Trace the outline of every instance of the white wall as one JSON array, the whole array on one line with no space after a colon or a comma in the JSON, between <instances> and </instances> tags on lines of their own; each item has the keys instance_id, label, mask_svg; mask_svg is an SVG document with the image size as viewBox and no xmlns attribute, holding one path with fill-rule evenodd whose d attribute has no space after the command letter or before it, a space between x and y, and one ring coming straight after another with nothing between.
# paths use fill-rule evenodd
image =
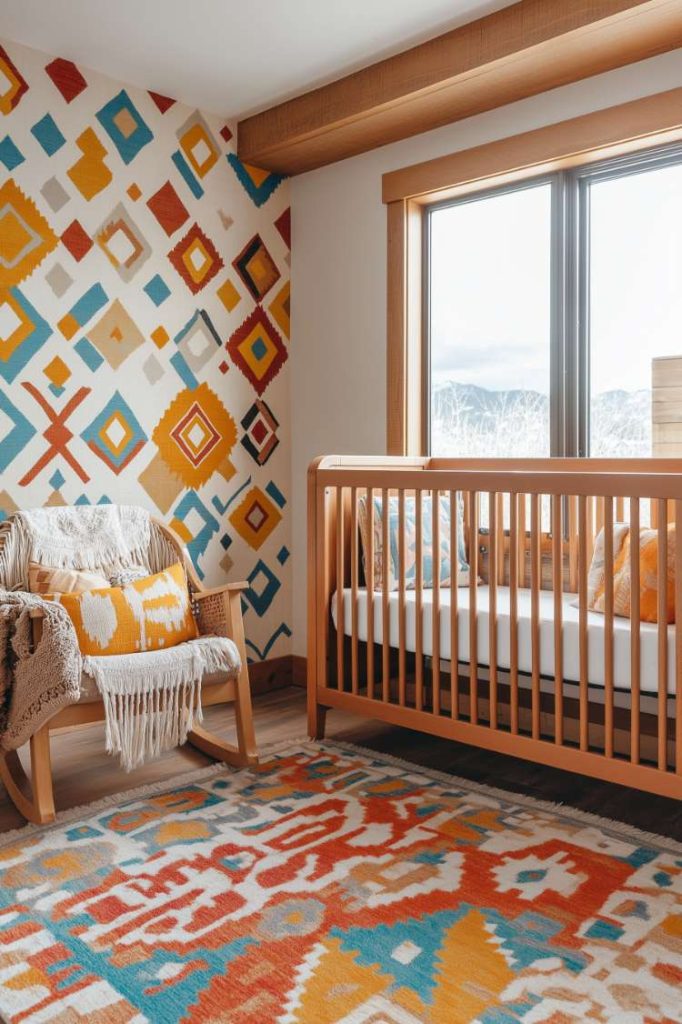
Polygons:
<instances>
[{"instance_id":1,"label":"white wall","mask_svg":"<svg viewBox=\"0 0 682 1024\"><path fill-rule=\"evenodd\" d=\"M319 454L372 454L385 452L386 221L381 196L381 177L384 172L682 85L682 49L552 91L294 178L292 184L293 251L292 274L292 450L293 456L292 499L294 596L293 619L294 652L305 656L306 620L306 469L311 460Z\"/></svg>"}]
</instances>

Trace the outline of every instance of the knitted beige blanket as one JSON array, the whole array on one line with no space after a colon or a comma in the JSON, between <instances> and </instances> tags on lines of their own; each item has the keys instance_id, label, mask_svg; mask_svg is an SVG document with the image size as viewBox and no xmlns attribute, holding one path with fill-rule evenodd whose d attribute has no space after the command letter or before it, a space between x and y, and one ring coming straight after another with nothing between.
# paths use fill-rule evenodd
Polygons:
<instances>
[{"instance_id":1,"label":"knitted beige blanket","mask_svg":"<svg viewBox=\"0 0 682 1024\"><path fill-rule=\"evenodd\" d=\"M31 594L0 592L0 749L5 751L17 749L56 713L79 700L82 664L74 627L64 607ZM32 609L39 609L44 615L42 637L36 648L32 651L32 629L30 613Z\"/></svg>"}]
</instances>

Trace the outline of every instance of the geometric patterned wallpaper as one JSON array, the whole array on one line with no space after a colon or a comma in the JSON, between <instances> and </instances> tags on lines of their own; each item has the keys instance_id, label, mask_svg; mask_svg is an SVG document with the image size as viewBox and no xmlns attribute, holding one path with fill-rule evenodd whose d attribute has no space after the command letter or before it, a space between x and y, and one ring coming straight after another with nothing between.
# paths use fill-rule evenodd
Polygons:
<instances>
[{"instance_id":1,"label":"geometric patterned wallpaper","mask_svg":"<svg viewBox=\"0 0 682 1024\"><path fill-rule=\"evenodd\" d=\"M244 603L249 658L259 660L289 653L291 599L289 498L290 472L288 364L290 232L288 182L239 162L231 128L220 119L150 92L126 86L71 63L7 42L0 47L0 511L58 503L124 502L143 505L172 525L185 540L200 576L210 585L242 577L250 582Z\"/></svg>"}]
</instances>

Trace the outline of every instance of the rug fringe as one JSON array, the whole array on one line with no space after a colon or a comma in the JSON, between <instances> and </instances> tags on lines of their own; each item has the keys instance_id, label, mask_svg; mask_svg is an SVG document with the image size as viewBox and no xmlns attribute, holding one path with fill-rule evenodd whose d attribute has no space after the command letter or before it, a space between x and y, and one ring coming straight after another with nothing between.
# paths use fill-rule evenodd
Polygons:
<instances>
[{"instance_id":1,"label":"rug fringe","mask_svg":"<svg viewBox=\"0 0 682 1024\"><path fill-rule=\"evenodd\" d=\"M273 758L284 753L291 754L312 752L337 751L347 754L358 754L369 759L381 761L402 771L495 800L512 808L520 807L554 815L570 823L582 823L612 834L629 842L658 847L663 852L682 856L682 843L670 837L642 830L634 826L566 805L544 800L483 784L431 768L427 768L389 754L341 740L314 741L303 739L275 741L260 748L260 757ZM112 794L97 801L72 807L58 813L54 822L46 825L25 824L0 836L0 850L9 843L58 828L83 816L112 806L121 805L182 786L206 780L216 775L252 772L253 768L234 769L221 761L180 775Z\"/></svg>"},{"instance_id":2,"label":"rug fringe","mask_svg":"<svg viewBox=\"0 0 682 1024\"><path fill-rule=\"evenodd\" d=\"M666 846L666 851L682 855L682 842L658 833L648 832L628 823L608 818L565 804L544 800L481 783L434 769L422 766L395 756L341 740L324 740L321 745L335 747L348 752L355 752L374 759L378 758L389 764L414 774L427 774L436 780L484 795L512 806L517 805L547 812L568 820L577 821L615 833L620 837L624 836L630 841ZM312 746L316 741L305 741Z\"/></svg>"},{"instance_id":3,"label":"rug fringe","mask_svg":"<svg viewBox=\"0 0 682 1024\"><path fill-rule=\"evenodd\" d=\"M90 803L79 804L58 812L54 822L43 824L28 823L0 835L0 850L8 843L29 837L35 833L43 834L76 820L86 814L95 813L109 807L120 805L160 793L181 786L192 784L223 772L230 773L237 771L223 762L218 762L174 776L108 795Z\"/></svg>"}]
</instances>

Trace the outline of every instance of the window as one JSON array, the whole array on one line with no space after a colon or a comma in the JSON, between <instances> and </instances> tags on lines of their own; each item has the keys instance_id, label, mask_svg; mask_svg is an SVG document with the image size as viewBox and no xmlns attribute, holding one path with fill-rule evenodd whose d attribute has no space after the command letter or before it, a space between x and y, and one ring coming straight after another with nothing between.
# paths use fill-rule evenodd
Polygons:
<instances>
[{"instance_id":1,"label":"window","mask_svg":"<svg viewBox=\"0 0 682 1024\"><path fill-rule=\"evenodd\" d=\"M435 455L549 456L550 452L551 232L553 184L545 182L512 191L498 192L433 211L430 226L430 361L431 445Z\"/></svg>"},{"instance_id":2,"label":"window","mask_svg":"<svg viewBox=\"0 0 682 1024\"><path fill-rule=\"evenodd\" d=\"M425 386L426 432L431 455L516 457L558 455L645 457L652 454L652 359L682 354L682 146L675 145L471 195L428 208L425 218Z\"/></svg>"}]
</instances>

